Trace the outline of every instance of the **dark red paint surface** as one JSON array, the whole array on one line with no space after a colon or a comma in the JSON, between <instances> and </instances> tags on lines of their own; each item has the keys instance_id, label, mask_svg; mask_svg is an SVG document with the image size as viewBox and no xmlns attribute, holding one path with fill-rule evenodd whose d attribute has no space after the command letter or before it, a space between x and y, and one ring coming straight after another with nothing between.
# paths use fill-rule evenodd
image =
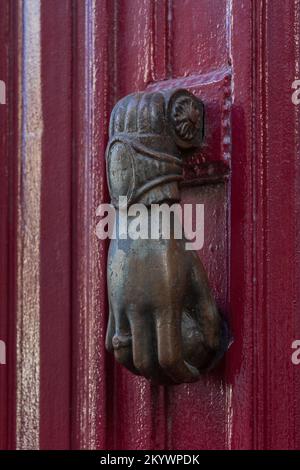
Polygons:
<instances>
[{"instance_id":1,"label":"dark red paint surface","mask_svg":"<svg viewBox=\"0 0 300 470\"><path fill-rule=\"evenodd\" d=\"M9 331L8 330L8 291L7 287L9 282L8 263L8 248L7 239L8 235L9 215L8 175L9 171L8 146L7 136L9 127L8 118L8 114L6 105L0 104L1 135L0 140L0 205L1 220L0 229L0 247L1 251L0 260L0 340L5 341L6 345L8 344ZM8 367L0 364L0 448L6 448L8 444L8 435L7 431L8 415ZM8 2L3 2L1 7L0 24L0 36L1 52L0 61L0 79L6 83L8 75L8 43L7 38L9 33L8 22Z\"/></svg>"},{"instance_id":2,"label":"dark red paint surface","mask_svg":"<svg viewBox=\"0 0 300 470\"><path fill-rule=\"evenodd\" d=\"M40 449L64 449L70 447L71 423L71 322L72 316L71 305L71 274L72 270L71 257L72 238L71 233L72 193L72 44L72 2L55 0L50 2L44 2L41 12L41 36L42 58L41 64L43 117L44 121L44 134L42 151L41 236L40 248L41 262L40 272L41 280L40 300L41 304L40 338Z\"/></svg>"},{"instance_id":3,"label":"dark red paint surface","mask_svg":"<svg viewBox=\"0 0 300 470\"><path fill-rule=\"evenodd\" d=\"M70 1L41 2L42 103L44 119L41 218L41 297L40 448L156 449L251 449L300 448L299 371L291 362L291 342L300 338L299 201L299 109L291 101L291 83L300 76L299 64L300 6L299 1L183 0ZM206 108L206 137L203 149L193 160L186 162L186 183L183 189L183 202L205 203L205 245L199 254L205 264L219 307L229 320L234 341L220 366L197 383L171 387L155 387L118 366L103 349L107 317L106 288L106 243L98 241L95 235L97 205L108 200L104 156L110 110L119 98L137 90L179 87L188 88L202 98ZM15 447L15 293L14 184L14 166L17 157L13 118L19 98L10 90L10 108L1 106L0 187L1 226L0 231L0 339L7 340L9 365L0 367L0 448ZM0 77L15 86L18 75L12 52L18 49L13 39L17 9L9 7L10 2L0 0ZM208 177L209 183L202 186L203 176Z\"/></svg>"}]
</instances>

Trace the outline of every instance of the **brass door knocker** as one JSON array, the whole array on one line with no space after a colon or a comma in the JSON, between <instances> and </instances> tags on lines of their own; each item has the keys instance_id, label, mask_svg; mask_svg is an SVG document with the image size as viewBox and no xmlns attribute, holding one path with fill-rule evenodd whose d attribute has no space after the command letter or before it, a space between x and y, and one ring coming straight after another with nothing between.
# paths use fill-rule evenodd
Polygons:
<instances>
[{"instance_id":1,"label":"brass door knocker","mask_svg":"<svg viewBox=\"0 0 300 470\"><path fill-rule=\"evenodd\" d=\"M225 324L218 311L208 283L207 276L197 253L185 250L185 240L174 238L174 220L171 225L171 235L169 239L146 239L116 238L110 242L107 273L109 308L109 318L106 339L106 348L114 353L116 360L135 374L141 375L157 383L167 384L197 381L201 372L212 367L223 354L227 344ZM121 210L126 211L135 203L143 203L149 211L152 204L172 204L181 200L179 184L183 177L182 163L185 154L199 147L203 141L204 109L202 102L186 90L175 90L132 94L120 100L111 113L109 140L107 148L107 177L112 202L118 214ZM119 208L119 196L127 197L127 207Z\"/></svg>"}]
</instances>

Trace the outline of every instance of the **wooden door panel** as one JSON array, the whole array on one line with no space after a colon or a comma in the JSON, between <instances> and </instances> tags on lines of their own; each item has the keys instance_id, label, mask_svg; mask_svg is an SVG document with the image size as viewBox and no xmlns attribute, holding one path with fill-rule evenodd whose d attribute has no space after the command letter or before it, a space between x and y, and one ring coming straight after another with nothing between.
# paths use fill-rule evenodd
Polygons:
<instances>
[{"instance_id":1,"label":"wooden door panel","mask_svg":"<svg viewBox=\"0 0 300 470\"><path fill-rule=\"evenodd\" d=\"M219 0L212 1L206 0L188 0L186 1L176 0L169 3L169 16L171 35L170 33L171 63L172 77L180 77L195 74L203 74L221 70L229 65L230 2Z\"/></svg>"},{"instance_id":2,"label":"wooden door panel","mask_svg":"<svg viewBox=\"0 0 300 470\"><path fill-rule=\"evenodd\" d=\"M9 125L9 118L7 104L3 104L1 99L0 110L1 136L0 145L0 212L1 216L0 233L0 249L1 253L0 260L0 340L5 343L6 356L5 358L6 364L0 364L0 448L6 448L8 444L9 436L12 430L8 431L9 415L11 419L13 408L13 402L9 402L10 378L8 371L7 363L11 364L13 360L13 356L7 357L11 350L7 351L7 347L9 343L9 338L13 336L9 323L9 303L8 292L9 276L8 261L9 253L7 241L9 230L9 182L8 177L11 167L9 159L9 141L8 137ZM9 70L8 43L6 39L9 35L9 6L8 2L2 2L0 9L0 78L4 83L7 88ZM7 103L7 92L6 97Z\"/></svg>"},{"instance_id":3,"label":"wooden door panel","mask_svg":"<svg viewBox=\"0 0 300 470\"><path fill-rule=\"evenodd\" d=\"M42 51L41 69L43 128L42 150L40 225L40 354L39 391L39 448L44 449L62 449L69 448L71 439L71 363L71 341L72 309L71 298L72 286L71 282L72 268L71 252L72 232L72 71L72 32L71 1L60 2L55 0L51 2L42 2L40 14L41 28L40 46Z\"/></svg>"},{"instance_id":4,"label":"wooden door panel","mask_svg":"<svg viewBox=\"0 0 300 470\"><path fill-rule=\"evenodd\" d=\"M114 80L116 90L115 92L118 99L135 90L143 89L148 82L152 80L153 69L152 58L153 11L154 3L144 0L137 2L133 0L123 2L115 2L114 9L115 53L113 66L115 75Z\"/></svg>"},{"instance_id":5,"label":"wooden door panel","mask_svg":"<svg viewBox=\"0 0 300 470\"><path fill-rule=\"evenodd\" d=\"M291 158L284 174L294 187L298 172L291 170L296 161L295 145L298 110L290 106L290 88L282 74L281 87L285 89L283 97L284 107L275 99L267 72L279 73L281 60L288 64L290 80L297 71L297 43L300 31L290 26L298 24L297 4L285 2L282 16L282 2L252 2L203 1L167 2L135 2L135 15L126 14L132 11L132 2L118 2L114 3L113 26L114 62L109 72L114 77L111 104L124 95L137 90L184 85L189 87L205 99L207 108L207 145L202 151L209 162L222 162L217 171L230 168L229 192L224 190L224 183L206 188L185 189L193 201L201 201L207 191L212 191L210 198L216 205L216 213L223 214L221 240L217 266L206 261L215 257L205 245L203 254L219 303L229 315L234 341L221 367L200 383L167 389L151 387L142 379L135 378L114 363L109 370L108 395L115 397L109 402L110 432L107 442L108 448L275 448L281 445L287 448L296 446L299 438L296 432L298 415L296 372L290 361L291 336L297 335L296 305L289 300L296 297L292 290L294 274L286 282L284 289L276 288L281 297L275 296L275 278L270 275L279 260L290 259L297 243L293 222L296 215L295 195L292 191L285 200L285 214L292 214L278 242L271 238L271 227L275 226L275 212L280 200L275 197L273 206L265 202L270 194L281 194L276 175L283 155L283 147L278 143L278 134L285 141L283 132L278 133L272 153L275 165L271 168L265 156L271 159L269 129L278 130L281 109L290 127ZM193 178L200 167L200 153L187 169L187 176ZM217 219L208 220L208 232L214 232ZM227 83L219 79L223 73L232 78ZM278 29L284 33L284 40L276 40ZM227 274L230 278L228 297L226 292ZM230 255L227 259L226 239L229 241ZM277 405L281 411L280 418L275 418ZM292 320L286 324L285 310ZM295 273L298 265L294 256ZM275 355L270 348L275 344ZM225 210L230 207L229 218ZM282 332L281 323L287 326ZM291 410L284 414L283 408Z\"/></svg>"},{"instance_id":6,"label":"wooden door panel","mask_svg":"<svg viewBox=\"0 0 300 470\"><path fill-rule=\"evenodd\" d=\"M219 8L206 8L206 14L198 21L201 9L200 2L184 2L184 16L181 2L145 2L151 9L143 10L143 15L151 15L154 38L166 38L151 48L151 38L147 30L139 44L134 38L139 38L140 30L136 28L137 17L126 16L126 34L122 22L121 38L117 37L116 43L123 42L118 56L116 76L122 76L123 80L117 80L117 98L137 90L155 90L169 88L188 88L204 101L206 112L206 136L203 150L185 165L186 178L183 199L192 203L205 203L206 211L205 226L206 230L205 247L201 252L223 314L227 313L228 250L227 243L228 195L226 183L230 160L230 121L231 91L230 84L231 72L227 65L227 55L220 54L221 66L216 69L217 58L212 54L210 68L201 67L201 63L192 61L197 59L192 48L197 42L193 29L198 28L198 37L207 34L207 14L215 20L220 13ZM209 375L197 384L166 388L150 386L145 379L135 377L119 366L115 365L114 387L115 393L113 407L119 430L115 435L114 448L132 448L136 449L155 448L225 448L228 440L226 420L230 389L224 380L224 363L217 372ZM122 60L124 47L135 52L127 61ZM183 30L179 33L176 23L181 14ZM221 44L224 30L220 28L216 30ZM210 56L203 53L207 66ZM181 46L176 41L176 35L181 38ZM141 1L140 8L145 7L145 3ZM138 63L143 56L143 66ZM166 63L163 71L161 61ZM226 16L221 17L226 25ZM164 22L160 19L163 11ZM137 7L137 16L141 10ZM186 77L192 71L194 75ZM220 2L221 8L226 4ZM184 33L189 29L190 35ZM142 78L141 69L145 72ZM156 64L160 64L157 71Z\"/></svg>"},{"instance_id":7,"label":"wooden door panel","mask_svg":"<svg viewBox=\"0 0 300 470\"><path fill-rule=\"evenodd\" d=\"M231 387L226 372L226 359L212 372L204 375L200 381L193 386L186 384L168 388L167 395L168 429L167 428L168 448L173 449L222 449L227 448L229 437L230 428L228 424L228 418L230 410ZM209 280L217 302L218 307L224 316L228 316L228 209L228 187L225 181L219 183L185 187L182 191L182 202L192 204L204 204L205 216L204 247L198 252L209 276Z\"/></svg>"},{"instance_id":8,"label":"wooden door panel","mask_svg":"<svg viewBox=\"0 0 300 470\"><path fill-rule=\"evenodd\" d=\"M7 342L8 367L0 366L0 448L194 449L211 449L300 448L299 372L290 360L292 340L300 338L299 301L299 108L291 103L291 84L299 75L300 1L200 0L95 0L10 1L0 0L0 78L8 82L8 107L0 106L1 130L0 190L1 228L0 338ZM105 351L104 342L107 318L106 269L107 242L100 242L95 235L97 205L108 200L104 158L110 112L117 100L133 91L186 87L202 99L206 109L205 140L202 150L185 162L185 179L182 189L183 202L205 203L205 244L199 255L204 261L219 307L229 320L234 341L221 364L195 384L159 388L121 368Z\"/></svg>"}]
</instances>

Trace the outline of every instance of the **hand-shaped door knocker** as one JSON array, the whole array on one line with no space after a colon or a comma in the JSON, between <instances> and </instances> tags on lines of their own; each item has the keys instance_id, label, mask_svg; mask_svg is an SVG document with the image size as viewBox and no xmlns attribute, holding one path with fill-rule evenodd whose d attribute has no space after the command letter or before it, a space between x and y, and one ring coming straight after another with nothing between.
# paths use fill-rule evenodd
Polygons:
<instances>
[{"instance_id":1,"label":"hand-shaped door knocker","mask_svg":"<svg viewBox=\"0 0 300 470\"><path fill-rule=\"evenodd\" d=\"M222 355L226 347L224 323L217 310L202 263L196 253L185 249L185 239L176 239L174 235L174 223L173 219L169 239L135 238L117 235L110 243L108 258L108 280L109 318L106 339L106 348L114 353L116 360L134 373L161 384L174 384L197 381L201 372L210 368ZM180 201L179 182L183 179L182 161L186 152L199 147L203 138L203 103L187 90L175 90L132 94L120 100L113 109L110 121L109 142L107 148L107 176L112 203L116 209L116 225L121 211L127 211L135 203L145 204L150 218L150 206L154 204L173 204ZM121 197L127 197L127 206L122 208L119 203Z\"/></svg>"}]
</instances>

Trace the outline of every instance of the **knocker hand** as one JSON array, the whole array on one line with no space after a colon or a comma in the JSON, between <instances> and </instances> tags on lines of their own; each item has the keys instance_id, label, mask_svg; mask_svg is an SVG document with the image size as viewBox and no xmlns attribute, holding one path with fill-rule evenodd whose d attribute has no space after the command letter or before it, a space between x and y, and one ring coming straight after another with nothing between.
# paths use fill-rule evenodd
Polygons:
<instances>
[{"instance_id":1,"label":"knocker hand","mask_svg":"<svg viewBox=\"0 0 300 470\"><path fill-rule=\"evenodd\" d=\"M223 325L210 290L204 269L197 255L193 252L185 250L185 240L176 238L172 229L168 240L163 237L133 240L125 230L125 236L111 240L108 257L108 281L109 319L106 340L107 349L113 352L116 360L133 372L159 383L172 383L191 382L198 379L200 372L212 366L224 351ZM180 183L183 179L183 159L187 153L200 146L203 138L203 124L204 112L202 102L185 89L149 93L137 93L126 97L117 103L111 115L109 141L106 154L108 184L112 202L117 212L117 220L121 210L128 210L134 203L141 203L149 215L152 204L172 204L180 201ZM125 209L120 206L120 197L126 198L127 204Z\"/></svg>"},{"instance_id":2,"label":"knocker hand","mask_svg":"<svg viewBox=\"0 0 300 470\"><path fill-rule=\"evenodd\" d=\"M196 253L185 251L183 240L127 240L125 241L111 241L108 270L108 287L110 294L110 309L106 343L107 349L114 352L116 360L134 373L160 383L174 383L191 382L197 380L201 371L209 367L220 353L221 321L208 286L206 274Z\"/></svg>"}]
</instances>

